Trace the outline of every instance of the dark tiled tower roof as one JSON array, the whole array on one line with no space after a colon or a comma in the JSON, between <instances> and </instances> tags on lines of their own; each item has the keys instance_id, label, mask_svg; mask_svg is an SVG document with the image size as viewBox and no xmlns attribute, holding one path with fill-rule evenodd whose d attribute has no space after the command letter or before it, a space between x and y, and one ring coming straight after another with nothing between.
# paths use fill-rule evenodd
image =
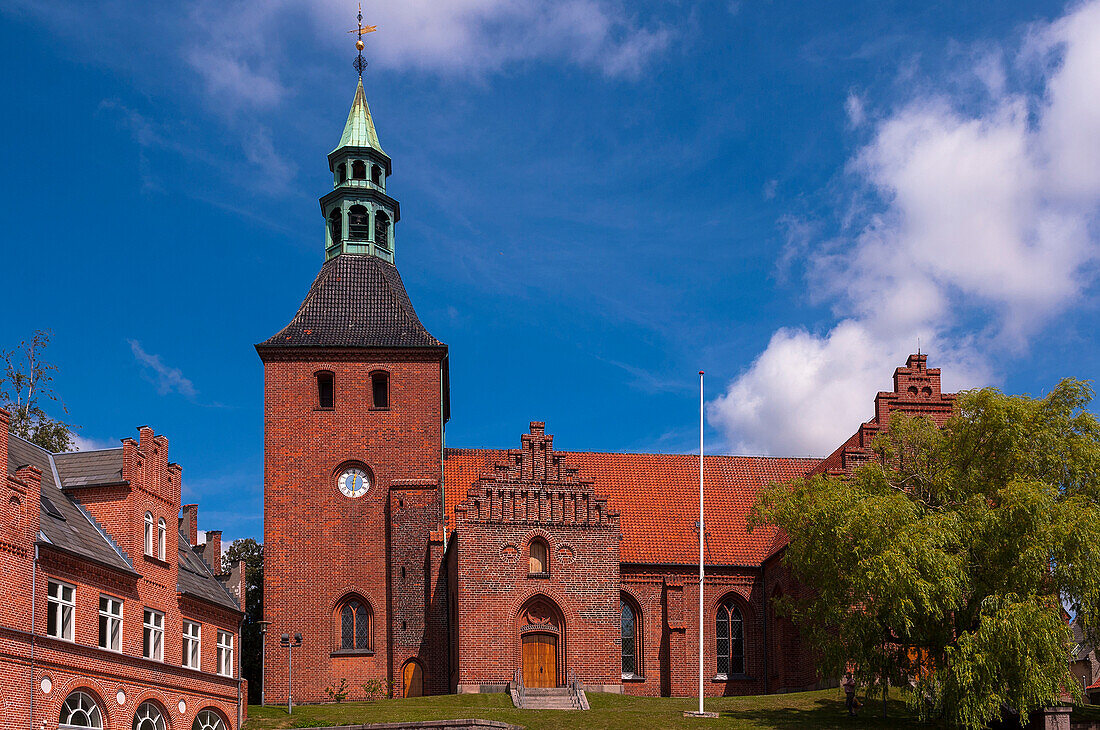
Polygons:
<instances>
[{"instance_id":1,"label":"dark tiled tower roof","mask_svg":"<svg viewBox=\"0 0 1100 730\"><path fill-rule=\"evenodd\" d=\"M444 344L431 335L417 317L397 269L394 265L373 256L344 254L330 259L322 267L294 318L279 333L256 346L258 350L293 347L385 348L446 348Z\"/></svg>"}]
</instances>

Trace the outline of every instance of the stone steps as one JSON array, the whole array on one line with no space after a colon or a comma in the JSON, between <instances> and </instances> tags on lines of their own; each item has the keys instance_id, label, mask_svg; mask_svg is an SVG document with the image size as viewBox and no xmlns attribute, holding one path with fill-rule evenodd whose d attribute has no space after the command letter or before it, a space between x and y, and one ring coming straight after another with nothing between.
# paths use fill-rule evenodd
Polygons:
<instances>
[{"instance_id":1,"label":"stone steps","mask_svg":"<svg viewBox=\"0 0 1100 730\"><path fill-rule=\"evenodd\" d=\"M523 693L522 709L557 710L577 710L582 708L578 703L578 698L567 688L526 688ZM512 695L514 700L519 700L518 692Z\"/></svg>"}]
</instances>

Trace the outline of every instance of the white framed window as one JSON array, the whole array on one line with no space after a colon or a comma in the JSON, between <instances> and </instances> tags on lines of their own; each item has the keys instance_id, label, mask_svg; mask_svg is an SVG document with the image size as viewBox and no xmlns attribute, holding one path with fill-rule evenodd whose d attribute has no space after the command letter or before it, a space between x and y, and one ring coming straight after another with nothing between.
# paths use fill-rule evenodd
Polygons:
<instances>
[{"instance_id":1,"label":"white framed window","mask_svg":"<svg viewBox=\"0 0 1100 730\"><path fill-rule=\"evenodd\" d=\"M147 511L144 518L145 525L144 532L144 553L153 557L155 545L154 520L153 515Z\"/></svg>"},{"instance_id":2,"label":"white framed window","mask_svg":"<svg viewBox=\"0 0 1100 730\"><path fill-rule=\"evenodd\" d=\"M160 560L165 561L166 557L167 534L165 521L162 517L158 522L158 556Z\"/></svg>"},{"instance_id":3,"label":"white framed window","mask_svg":"<svg viewBox=\"0 0 1100 730\"><path fill-rule=\"evenodd\" d=\"M162 714L157 706L151 702L147 701L139 706L134 718L133 725L133 730L166 730L166 725Z\"/></svg>"},{"instance_id":4,"label":"white framed window","mask_svg":"<svg viewBox=\"0 0 1100 730\"><path fill-rule=\"evenodd\" d=\"M164 614L145 607L144 612L143 647L143 657L163 661Z\"/></svg>"},{"instance_id":5,"label":"white framed window","mask_svg":"<svg viewBox=\"0 0 1100 730\"><path fill-rule=\"evenodd\" d=\"M85 692L75 691L68 696L62 706L59 717L59 727L66 730L70 728L82 728L103 729L103 723L102 714L95 700Z\"/></svg>"},{"instance_id":6,"label":"white framed window","mask_svg":"<svg viewBox=\"0 0 1100 730\"><path fill-rule=\"evenodd\" d=\"M123 601L106 595L101 595L99 611L99 647L115 651L121 651Z\"/></svg>"},{"instance_id":7,"label":"white framed window","mask_svg":"<svg viewBox=\"0 0 1100 730\"><path fill-rule=\"evenodd\" d=\"M199 712L192 726L192 730L226 730L226 725L220 716L212 710L204 710Z\"/></svg>"},{"instance_id":8,"label":"white framed window","mask_svg":"<svg viewBox=\"0 0 1100 730\"><path fill-rule=\"evenodd\" d=\"M73 641L73 619L75 608L75 590L74 586L51 580L48 585L47 636Z\"/></svg>"},{"instance_id":9,"label":"white framed window","mask_svg":"<svg viewBox=\"0 0 1100 730\"><path fill-rule=\"evenodd\" d=\"M193 621L183 620L183 666L194 669L201 669L201 624Z\"/></svg>"},{"instance_id":10,"label":"white framed window","mask_svg":"<svg viewBox=\"0 0 1100 730\"><path fill-rule=\"evenodd\" d=\"M218 630L217 635L217 673L224 676L233 677L233 644L234 634L222 630Z\"/></svg>"}]
</instances>

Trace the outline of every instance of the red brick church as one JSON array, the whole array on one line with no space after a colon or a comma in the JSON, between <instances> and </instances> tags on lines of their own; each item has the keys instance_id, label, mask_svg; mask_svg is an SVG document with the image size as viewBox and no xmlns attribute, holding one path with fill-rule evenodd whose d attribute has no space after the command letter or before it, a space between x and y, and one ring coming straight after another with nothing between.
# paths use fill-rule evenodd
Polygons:
<instances>
[{"instance_id":1,"label":"red brick church","mask_svg":"<svg viewBox=\"0 0 1100 730\"><path fill-rule=\"evenodd\" d=\"M265 618L271 621L266 657L268 701L287 701L287 664L276 637L301 632L304 641L294 658L294 701L327 701L326 688L346 684L354 701L369 680L391 680L398 695L499 691L511 681L530 687L562 686L574 679L590 689L634 694L686 696L696 692L698 661L698 456L558 451L542 422L532 422L513 449L445 449L443 435L449 417L448 348L420 322L394 263L400 204L386 192L392 162L381 148L360 80L343 134L328 158L334 188L319 200L325 223L325 261L291 323L257 347L265 372ZM706 692L714 696L808 689L823 682L792 624L772 610L775 597L798 590L781 565L784 538L773 529L746 530L746 519L759 489L818 471L847 473L870 455L869 442L894 409L945 418L954 396L940 393L940 370L926 368L926 356L914 355L894 373L894 391L877 394L873 417L827 459L708 455L704 462L706 498L704 625Z\"/></svg>"}]
</instances>

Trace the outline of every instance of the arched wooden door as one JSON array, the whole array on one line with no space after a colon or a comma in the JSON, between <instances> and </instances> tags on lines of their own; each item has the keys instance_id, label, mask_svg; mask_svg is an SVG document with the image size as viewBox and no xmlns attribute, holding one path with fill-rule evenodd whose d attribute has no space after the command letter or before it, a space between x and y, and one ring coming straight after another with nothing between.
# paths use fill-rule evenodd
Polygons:
<instances>
[{"instance_id":1,"label":"arched wooden door","mask_svg":"<svg viewBox=\"0 0 1100 730\"><path fill-rule=\"evenodd\" d=\"M423 669L419 662L415 660L410 660L404 666L402 672L403 682L402 697L418 697L423 695Z\"/></svg>"},{"instance_id":2,"label":"arched wooden door","mask_svg":"<svg viewBox=\"0 0 1100 730\"><path fill-rule=\"evenodd\" d=\"M558 641L556 635L547 633L527 633L522 638L522 658L524 687L557 687L557 655Z\"/></svg>"}]
</instances>

